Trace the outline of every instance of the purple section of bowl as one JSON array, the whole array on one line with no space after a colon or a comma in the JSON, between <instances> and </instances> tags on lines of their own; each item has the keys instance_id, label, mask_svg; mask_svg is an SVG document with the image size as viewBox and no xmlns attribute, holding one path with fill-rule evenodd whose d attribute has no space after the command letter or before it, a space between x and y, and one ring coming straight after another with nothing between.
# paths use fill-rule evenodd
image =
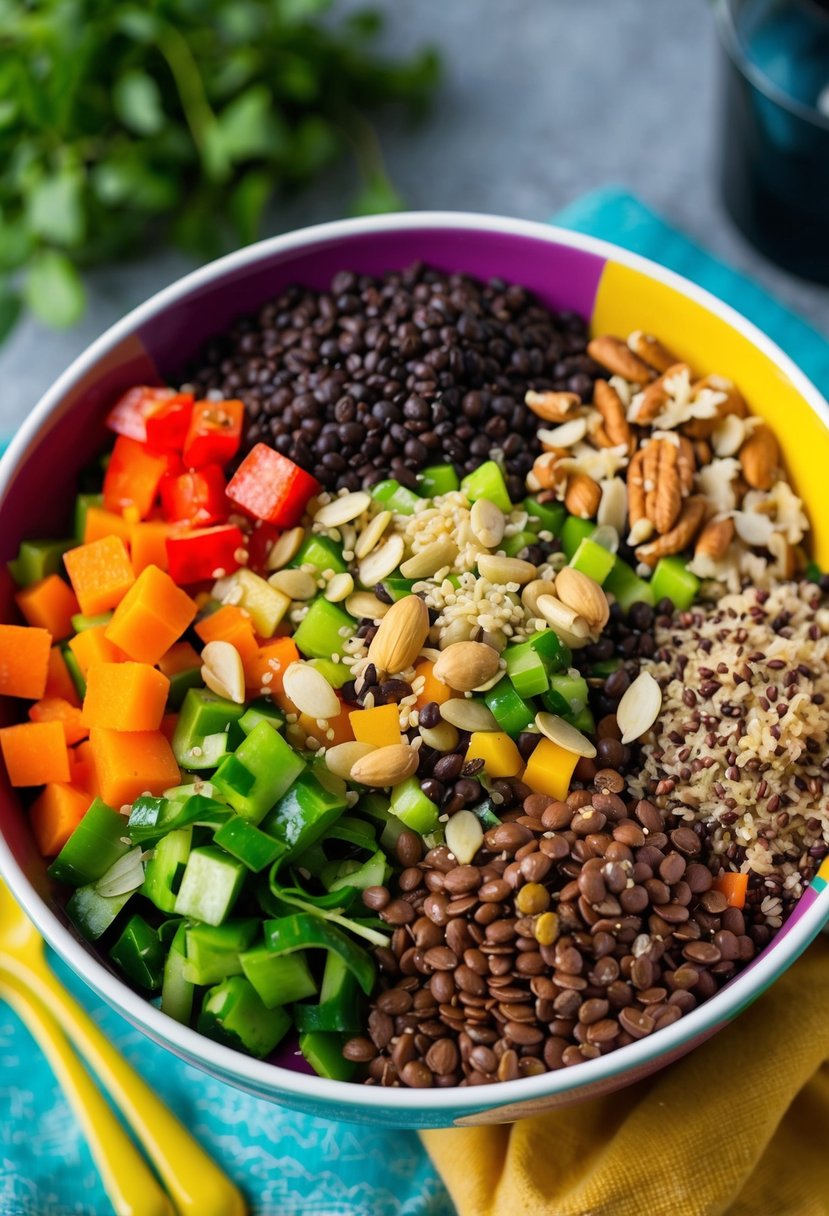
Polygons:
<instances>
[{"instance_id":1,"label":"purple section of bowl","mask_svg":"<svg viewBox=\"0 0 829 1216\"><path fill-rule=\"evenodd\" d=\"M552 309L566 309L590 318L605 260L595 254L557 244L552 233L549 243L519 235L462 229L414 227L393 231L332 237L298 249L276 250L264 260L225 273L220 280L195 286L175 304L144 323L139 335L165 378L178 375L204 342L225 329L241 313L252 312L292 282L326 290L337 271L349 270L376 275L405 268L418 259L449 273L464 273L483 279L496 277L525 286Z\"/></svg>"}]
</instances>

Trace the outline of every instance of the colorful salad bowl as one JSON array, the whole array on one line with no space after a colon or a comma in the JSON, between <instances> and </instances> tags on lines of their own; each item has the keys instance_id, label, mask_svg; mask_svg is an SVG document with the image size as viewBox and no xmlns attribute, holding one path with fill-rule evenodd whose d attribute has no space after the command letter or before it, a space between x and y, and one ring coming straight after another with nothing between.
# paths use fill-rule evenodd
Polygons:
<instances>
[{"instance_id":1,"label":"colorful salad bowl","mask_svg":"<svg viewBox=\"0 0 829 1216\"><path fill-rule=\"evenodd\" d=\"M628 333L632 328L651 329L702 374L727 367L754 411L769 422L779 437L788 470L811 518L814 559L829 569L829 514L825 506L825 472L829 467L829 405L783 352L741 316L694 285L648 261L603 242L544 225L478 215L422 213L330 223L265 241L207 266L162 291L111 328L75 361L31 412L0 464L0 562L13 557L23 536L50 535L68 510L78 469L106 443L103 420L108 404L129 385L170 381L206 341L242 313L252 312L292 281L322 288L341 269L377 274L421 259L446 271L498 277L524 285L553 308L573 310L589 318L593 333ZM829 918L829 864L825 863L784 926L761 955L711 999L655 1035L578 1066L498 1085L445 1089L388 1089L327 1080L311 1074L294 1046L282 1047L274 1060L256 1061L171 1020L120 980L72 930L52 890L19 802L4 779L0 795L0 873L47 941L98 995L145 1033L198 1068L253 1094L318 1115L389 1126L420 1128L507 1121L611 1091L653 1073L715 1033L762 993L803 951ZM0 584L0 620L15 620L11 580Z\"/></svg>"}]
</instances>

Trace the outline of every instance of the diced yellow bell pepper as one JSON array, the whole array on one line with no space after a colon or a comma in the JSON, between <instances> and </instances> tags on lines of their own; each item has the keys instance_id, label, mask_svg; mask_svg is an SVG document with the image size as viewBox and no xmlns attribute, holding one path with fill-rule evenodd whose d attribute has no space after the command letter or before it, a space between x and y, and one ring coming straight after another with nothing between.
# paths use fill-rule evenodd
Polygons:
<instances>
[{"instance_id":1,"label":"diced yellow bell pepper","mask_svg":"<svg viewBox=\"0 0 829 1216\"><path fill-rule=\"evenodd\" d=\"M250 617L256 632L262 638L272 638L276 628L290 607L291 601L289 597L270 585L267 581L246 568L241 568L225 578L219 580L214 588L214 594L218 594L224 603L234 603L247 612Z\"/></svg>"},{"instance_id":2,"label":"diced yellow bell pepper","mask_svg":"<svg viewBox=\"0 0 829 1216\"><path fill-rule=\"evenodd\" d=\"M569 790L571 778L579 757L576 753L568 751L545 737L540 740L528 761L522 781L535 792L547 794L558 800L565 799Z\"/></svg>"},{"instance_id":3,"label":"diced yellow bell pepper","mask_svg":"<svg viewBox=\"0 0 829 1216\"><path fill-rule=\"evenodd\" d=\"M517 775L523 767L523 761L515 742L504 732L479 731L471 734L469 747L465 757L465 762L477 759L483 759L485 772L492 778L512 777Z\"/></svg>"},{"instance_id":4,"label":"diced yellow bell pepper","mask_svg":"<svg viewBox=\"0 0 829 1216\"><path fill-rule=\"evenodd\" d=\"M399 723L399 712L397 704L389 704L368 709L354 711L348 714L355 740L378 747L401 744L401 733Z\"/></svg>"}]
</instances>

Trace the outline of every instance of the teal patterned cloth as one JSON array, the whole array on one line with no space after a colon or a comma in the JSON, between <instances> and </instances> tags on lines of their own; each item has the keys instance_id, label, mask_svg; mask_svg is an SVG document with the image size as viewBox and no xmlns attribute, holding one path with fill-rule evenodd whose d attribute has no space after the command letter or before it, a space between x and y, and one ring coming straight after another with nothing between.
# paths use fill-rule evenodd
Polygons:
<instances>
[{"instance_id":1,"label":"teal patterned cloth","mask_svg":"<svg viewBox=\"0 0 829 1216\"><path fill-rule=\"evenodd\" d=\"M144 1037L95 997L56 959L55 970L130 1062L142 1074L245 1193L256 1216L452 1216L453 1206L415 1135L332 1122L295 1113L248 1096L191 1068ZM0 1004L0 1213L4 1216L104 1216L111 1211L85 1143L49 1069L16 1016ZM611 240L667 265L703 285L747 315L779 343L824 390L829 392L829 346L817 333L750 282L697 247L630 196L616 190L603 190L576 202L555 219L560 224Z\"/></svg>"}]
</instances>

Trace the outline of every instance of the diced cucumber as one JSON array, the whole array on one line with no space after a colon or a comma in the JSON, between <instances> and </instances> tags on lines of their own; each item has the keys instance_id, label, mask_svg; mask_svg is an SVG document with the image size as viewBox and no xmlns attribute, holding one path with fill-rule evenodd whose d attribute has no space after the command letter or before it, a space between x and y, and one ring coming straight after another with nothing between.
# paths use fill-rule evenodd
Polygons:
<instances>
[{"instance_id":1,"label":"diced cucumber","mask_svg":"<svg viewBox=\"0 0 829 1216\"><path fill-rule=\"evenodd\" d=\"M423 497L430 498L447 494L459 490L460 482L454 467L450 464L443 464L424 468L418 476L418 486L419 492Z\"/></svg>"},{"instance_id":2,"label":"diced cucumber","mask_svg":"<svg viewBox=\"0 0 829 1216\"><path fill-rule=\"evenodd\" d=\"M245 711L244 706L218 696L205 687L189 689L184 698L171 743L172 749L177 762L182 768L198 771L216 767L229 750L233 748L241 737L241 731L236 725Z\"/></svg>"},{"instance_id":3,"label":"diced cucumber","mask_svg":"<svg viewBox=\"0 0 829 1216\"><path fill-rule=\"evenodd\" d=\"M484 700L503 731L514 737L523 731L535 720L535 708L518 694L509 676L504 676L495 686L486 693Z\"/></svg>"},{"instance_id":4,"label":"diced cucumber","mask_svg":"<svg viewBox=\"0 0 829 1216\"><path fill-rule=\"evenodd\" d=\"M569 719L573 726L584 734L590 736L595 735L596 726L594 717L589 707L585 706L576 714Z\"/></svg>"},{"instance_id":5,"label":"diced cucumber","mask_svg":"<svg viewBox=\"0 0 829 1216\"><path fill-rule=\"evenodd\" d=\"M165 834L195 825L218 827L230 817L231 812L225 804L206 794L195 794L191 792L195 787L183 787L184 792L170 798L141 795L134 804L126 827L133 842L148 845L160 840Z\"/></svg>"},{"instance_id":6,"label":"diced cucumber","mask_svg":"<svg viewBox=\"0 0 829 1216\"><path fill-rule=\"evenodd\" d=\"M201 672L199 665L191 668L184 669L173 674L169 678L169 686L167 700L167 709L171 712L179 711L187 692L191 689L199 687L202 683Z\"/></svg>"},{"instance_id":7,"label":"diced cucumber","mask_svg":"<svg viewBox=\"0 0 829 1216\"><path fill-rule=\"evenodd\" d=\"M268 722L262 720L250 732L233 754L224 759L214 775L213 782L218 791L236 812L257 825L284 794L304 769L304 761Z\"/></svg>"},{"instance_id":8,"label":"diced cucumber","mask_svg":"<svg viewBox=\"0 0 829 1216\"><path fill-rule=\"evenodd\" d=\"M158 842L146 866L142 893L163 912L171 913L175 912L176 896L179 883L191 851L192 841L192 827L187 827L166 833Z\"/></svg>"},{"instance_id":9,"label":"diced cucumber","mask_svg":"<svg viewBox=\"0 0 829 1216\"><path fill-rule=\"evenodd\" d=\"M386 509L398 514L411 515L424 505L424 499L412 491L404 487L397 481L392 478L378 483L371 490L372 497Z\"/></svg>"},{"instance_id":10,"label":"diced cucumber","mask_svg":"<svg viewBox=\"0 0 829 1216\"><path fill-rule=\"evenodd\" d=\"M291 1018L282 1007L268 1010L248 980L243 976L237 974L207 992L198 1021L197 1027L200 1032L229 1046L246 1051L260 1059L269 1055L291 1027Z\"/></svg>"},{"instance_id":11,"label":"diced cucumber","mask_svg":"<svg viewBox=\"0 0 829 1216\"><path fill-rule=\"evenodd\" d=\"M66 905L66 911L69 918L78 930L87 940L94 941L100 938L113 923L134 892L109 897L100 895L93 884L76 888Z\"/></svg>"},{"instance_id":12,"label":"diced cucumber","mask_svg":"<svg viewBox=\"0 0 829 1216\"><path fill-rule=\"evenodd\" d=\"M661 557L655 568L651 581L651 589L656 603L665 598L670 599L677 610L683 611L691 607L697 596L700 584L700 579L686 568L685 560L680 556Z\"/></svg>"},{"instance_id":13,"label":"diced cucumber","mask_svg":"<svg viewBox=\"0 0 829 1216\"><path fill-rule=\"evenodd\" d=\"M289 566L295 568L310 566L319 575L328 570L338 573L345 572L348 566L342 555L342 546L329 537L313 534L306 537Z\"/></svg>"},{"instance_id":14,"label":"diced cucumber","mask_svg":"<svg viewBox=\"0 0 829 1216\"><path fill-rule=\"evenodd\" d=\"M219 925L226 919L241 889L245 874L245 866L213 845L191 850L175 903L174 910L177 915L187 916L211 925Z\"/></svg>"},{"instance_id":15,"label":"diced cucumber","mask_svg":"<svg viewBox=\"0 0 829 1216\"><path fill-rule=\"evenodd\" d=\"M142 916L135 914L129 920L109 952L109 956L130 982L150 991L154 991L162 987L165 953L157 931L149 925Z\"/></svg>"},{"instance_id":16,"label":"diced cucumber","mask_svg":"<svg viewBox=\"0 0 829 1216\"><path fill-rule=\"evenodd\" d=\"M61 645L61 654L81 702L85 698L86 692L86 681L76 657L72 650L66 645Z\"/></svg>"},{"instance_id":17,"label":"diced cucumber","mask_svg":"<svg viewBox=\"0 0 829 1216\"><path fill-rule=\"evenodd\" d=\"M127 832L127 819L97 797L92 803L58 855L48 868L49 875L56 881L77 887L97 881L133 846Z\"/></svg>"},{"instance_id":18,"label":"diced cucumber","mask_svg":"<svg viewBox=\"0 0 829 1216\"><path fill-rule=\"evenodd\" d=\"M344 1036L336 1033L316 1032L309 1032L299 1036L299 1046L303 1056L318 1075L329 1079L346 1081L354 1074L355 1065L342 1056Z\"/></svg>"},{"instance_id":19,"label":"diced cucumber","mask_svg":"<svg viewBox=\"0 0 829 1216\"><path fill-rule=\"evenodd\" d=\"M413 776L393 787L389 809L406 827L422 835L433 830L438 823L439 811L437 804L430 800L423 792L417 777Z\"/></svg>"},{"instance_id":20,"label":"diced cucumber","mask_svg":"<svg viewBox=\"0 0 829 1216\"><path fill-rule=\"evenodd\" d=\"M180 922L172 941L164 965L161 994L161 1011L184 1025L189 1025L191 1019L195 986L184 978L184 970L186 963L186 925Z\"/></svg>"},{"instance_id":21,"label":"diced cucumber","mask_svg":"<svg viewBox=\"0 0 829 1216\"><path fill-rule=\"evenodd\" d=\"M414 585L417 580L413 579L407 579L400 577L388 577L383 580L382 586L392 600L396 602L410 594Z\"/></svg>"},{"instance_id":22,"label":"diced cucumber","mask_svg":"<svg viewBox=\"0 0 829 1216\"><path fill-rule=\"evenodd\" d=\"M282 844L239 815L232 817L219 827L214 836L214 842L244 864L246 868L255 873L260 872L280 857L285 850Z\"/></svg>"},{"instance_id":23,"label":"diced cucumber","mask_svg":"<svg viewBox=\"0 0 829 1216\"><path fill-rule=\"evenodd\" d=\"M74 539L62 540L25 540L21 542L17 557L8 562L8 569L18 587L27 587L53 574L60 574L63 570L63 554L76 543Z\"/></svg>"},{"instance_id":24,"label":"diced cucumber","mask_svg":"<svg viewBox=\"0 0 829 1216\"><path fill-rule=\"evenodd\" d=\"M76 496L74 516L74 534L76 543L83 543L86 530L87 513L90 507L104 507L103 493L82 493Z\"/></svg>"},{"instance_id":25,"label":"diced cucumber","mask_svg":"<svg viewBox=\"0 0 829 1216\"><path fill-rule=\"evenodd\" d=\"M357 868L341 875L329 884L329 890L337 890L351 887L359 890L363 890L373 886L383 886L389 871L385 854L382 849L378 849L370 858Z\"/></svg>"},{"instance_id":26,"label":"diced cucumber","mask_svg":"<svg viewBox=\"0 0 829 1216\"><path fill-rule=\"evenodd\" d=\"M524 698L540 695L548 689L550 672L559 670L570 662L571 655L569 649L552 629L545 629L537 632L527 641L506 648L503 653L507 673L519 697Z\"/></svg>"},{"instance_id":27,"label":"diced cucumber","mask_svg":"<svg viewBox=\"0 0 829 1216\"><path fill-rule=\"evenodd\" d=\"M493 503L507 514L513 509L502 471L495 461L490 460L481 465L471 473L464 477L461 483L461 489L471 502L481 499L485 499Z\"/></svg>"},{"instance_id":28,"label":"diced cucumber","mask_svg":"<svg viewBox=\"0 0 829 1216\"><path fill-rule=\"evenodd\" d=\"M265 1006L269 1009L299 1001L316 994L317 986L311 974L304 954L299 952L294 954L275 955L263 944L241 954L240 961L243 972L256 991Z\"/></svg>"},{"instance_id":29,"label":"diced cucumber","mask_svg":"<svg viewBox=\"0 0 829 1216\"><path fill-rule=\"evenodd\" d=\"M597 525L591 520L585 520L573 515L568 515L561 528L560 536L564 553L568 561L572 559L583 540L590 537L595 530Z\"/></svg>"},{"instance_id":30,"label":"diced cucumber","mask_svg":"<svg viewBox=\"0 0 829 1216\"><path fill-rule=\"evenodd\" d=\"M588 537L582 540L570 561L570 566L593 579L600 585L604 584L614 565L616 559L614 554Z\"/></svg>"},{"instance_id":31,"label":"diced cucumber","mask_svg":"<svg viewBox=\"0 0 829 1216\"><path fill-rule=\"evenodd\" d=\"M308 658L321 658L330 659L333 654L344 655L346 643L356 630L356 623L353 617L337 604L330 602L321 595L311 603L307 613L293 635L294 642L301 653Z\"/></svg>"},{"instance_id":32,"label":"diced cucumber","mask_svg":"<svg viewBox=\"0 0 829 1216\"><path fill-rule=\"evenodd\" d=\"M113 614L111 611L94 615L74 614L71 618L71 623L75 633L79 633L91 628L108 625L112 618Z\"/></svg>"},{"instance_id":33,"label":"diced cucumber","mask_svg":"<svg viewBox=\"0 0 829 1216\"><path fill-rule=\"evenodd\" d=\"M550 676L550 686L542 699L545 705L551 712L571 720L587 706L589 692L586 680L578 674L556 673Z\"/></svg>"},{"instance_id":34,"label":"diced cucumber","mask_svg":"<svg viewBox=\"0 0 829 1216\"><path fill-rule=\"evenodd\" d=\"M554 501L546 503L540 503L535 497L529 496L523 500L523 507L529 516L529 525L539 532L544 531L550 531L554 536L558 536L567 516L567 511L562 503Z\"/></svg>"},{"instance_id":35,"label":"diced cucumber","mask_svg":"<svg viewBox=\"0 0 829 1216\"><path fill-rule=\"evenodd\" d=\"M361 995L359 985L343 959L333 952L329 952L325 965L319 1003L315 1005L297 1004L293 1010L295 1025L300 1033L315 1032L355 1032L361 1029L362 1021Z\"/></svg>"},{"instance_id":36,"label":"diced cucumber","mask_svg":"<svg viewBox=\"0 0 829 1216\"><path fill-rule=\"evenodd\" d=\"M185 930L185 961L182 971L183 977L187 982L198 985L211 985L243 971L241 956L252 947L259 932L259 922L253 918L229 921L217 926L202 924L187 926Z\"/></svg>"},{"instance_id":37,"label":"diced cucumber","mask_svg":"<svg viewBox=\"0 0 829 1216\"><path fill-rule=\"evenodd\" d=\"M617 557L610 573L604 583L604 590L608 593L613 595L623 611L627 613L634 603L641 602L653 606L655 600L651 583L640 578L629 564Z\"/></svg>"}]
</instances>

